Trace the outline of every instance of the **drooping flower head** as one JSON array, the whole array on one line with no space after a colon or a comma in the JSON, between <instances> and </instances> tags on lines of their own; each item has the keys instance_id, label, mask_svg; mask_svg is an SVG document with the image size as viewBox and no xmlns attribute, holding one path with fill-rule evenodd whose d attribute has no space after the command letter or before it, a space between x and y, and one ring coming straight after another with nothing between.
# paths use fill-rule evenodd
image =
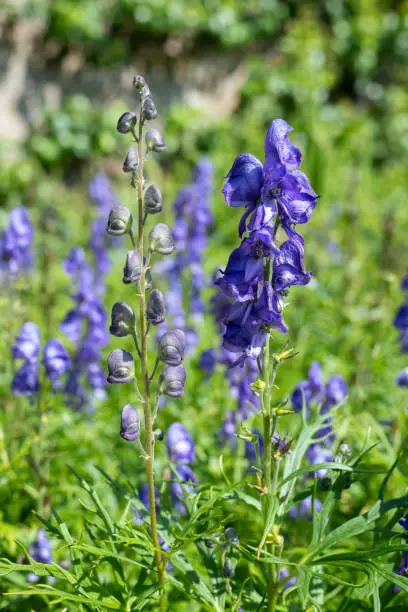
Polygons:
<instances>
[{"instance_id":1,"label":"drooping flower head","mask_svg":"<svg viewBox=\"0 0 408 612\"><path fill-rule=\"evenodd\" d=\"M317 203L317 196L312 189L305 174L298 170L301 160L300 150L289 141L288 134L292 128L281 118L270 123L265 142L265 161L264 165L251 154L243 154L238 156L226 178L223 193L227 204L232 207L246 207L239 226L240 237L247 232L239 247L233 251L225 269L218 272L215 283L219 290L219 300L222 305L219 314L219 321L225 324L224 339L224 348L235 353L241 353L240 363L247 358L256 359L260 357L269 330L273 328L285 334L288 329L282 318L285 295L291 286L308 284L312 275L304 267L304 239L295 231L294 226L308 221ZM279 225L285 232L288 238L278 247L277 240ZM272 274L271 278L265 266L266 261L271 262Z\"/></svg>"}]
</instances>

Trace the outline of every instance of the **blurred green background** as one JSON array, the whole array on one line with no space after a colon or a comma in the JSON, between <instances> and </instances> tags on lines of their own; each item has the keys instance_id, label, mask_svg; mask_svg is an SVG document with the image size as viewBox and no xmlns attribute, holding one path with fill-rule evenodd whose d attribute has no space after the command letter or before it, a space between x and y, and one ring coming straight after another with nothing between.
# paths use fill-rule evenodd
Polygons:
<instances>
[{"instance_id":1,"label":"blurred green background","mask_svg":"<svg viewBox=\"0 0 408 612\"><path fill-rule=\"evenodd\" d=\"M294 288L286 317L292 342L301 355L281 371L278 394L288 394L315 358L320 361L326 376L340 372L350 384L350 401L342 417L341 431L352 445L360 443L369 425L382 445L372 460L389 467L406 432L406 392L395 387L394 376L406 363L391 322L403 298L399 284L407 268L408 40L408 2L365 0L228 0L42 0L3 2L1 18L0 151L0 227L4 226L10 208L22 204L28 207L37 229L52 209L52 222L35 237L38 258L47 255L46 276L38 269L19 289L19 298L10 304L10 296L2 295L0 349L4 355L24 319L39 322L47 338L54 334L69 305L69 283L60 262L76 244L86 247L94 208L87 195L88 181L99 171L107 172L123 203L131 206L133 194L120 170L127 146L114 129L122 111L134 109L136 99L131 87L133 73L145 75L161 113L156 123L164 132L168 152L147 164L148 177L162 187L166 220L171 224L171 201L201 155L208 155L215 165L214 222L205 261L207 275L227 261L228 253L236 246L239 211L227 208L219 191L237 153L250 152L262 158L264 137L270 121L280 116L293 126L292 140L303 150L303 167L317 193L323 194L309 224L304 228L306 265L315 277L307 288ZM75 487L65 463L95 472L93 464L141 484L144 475L133 467L134 455L118 438L118 410L130 397L130 391L113 389L91 423L57 408L50 421L50 436L55 446L52 501L66 505L66 512L76 521L78 505L66 503ZM24 524L29 529L36 502L30 472L24 460L31 439L24 440L24 401L10 397L11 364L4 359L0 376L1 400L6 408L5 437L9 441L4 463L0 498L6 550ZM215 434L228 407L228 384L221 369L209 383L194 366L198 355L191 357L188 389L184 402L170 403L163 417L166 423L178 418L200 432L199 460L206 465L208 479L219 477ZM127 293L120 283L122 251L112 252L114 263L105 300L107 310ZM200 330L200 350L219 345L219 339L209 314ZM374 476L353 499L351 515L369 502L376 489ZM395 476L395 488L405 492L407 462ZM378 423L388 420L387 437ZM64 490L58 486L66 478Z\"/></svg>"}]
</instances>

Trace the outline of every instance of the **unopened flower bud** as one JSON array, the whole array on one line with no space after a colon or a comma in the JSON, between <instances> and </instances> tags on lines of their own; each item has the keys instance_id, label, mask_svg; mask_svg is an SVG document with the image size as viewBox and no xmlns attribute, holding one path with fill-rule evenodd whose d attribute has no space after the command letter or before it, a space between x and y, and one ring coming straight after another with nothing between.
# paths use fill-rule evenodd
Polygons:
<instances>
[{"instance_id":1,"label":"unopened flower bud","mask_svg":"<svg viewBox=\"0 0 408 612\"><path fill-rule=\"evenodd\" d=\"M128 151L125 159L122 168L124 172L136 172L139 164L138 150L135 146L131 146Z\"/></svg>"},{"instance_id":2,"label":"unopened flower bud","mask_svg":"<svg viewBox=\"0 0 408 612\"><path fill-rule=\"evenodd\" d=\"M119 205L115 205L110 212L106 228L106 230L110 235L119 236L129 232L132 225L133 221L132 215L129 209L125 206Z\"/></svg>"},{"instance_id":3,"label":"unopened flower bud","mask_svg":"<svg viewBox=\"0 0 408 612\"><path fill-rule=\"evenodd\" d=\"M144 96L150 95L150 90L143 76L139 75L136 75L133 79L133 87L138 91L139 95Z\"/></svg>"},{"instance_id":4,"label":"unopened flower bud","mask_svg":"<svg viewBox=\"0 0 408 612\"><path fill-rule=\"evenodd\" d=\"M163 208L162 195L159 189L156 185L152 184L146 189L144 200L145 212L151 214L156 214L161 212Z\"/></svg>"},{"instance_id":5,"label":"unopened flower bud","mask_svg":"<svg viewBox=\"0 0 408 612\"><path fill-rule=\"evenodd\" d=\"M116 128L119 133L125 134L131 131L135 126L137 122L137 117L135 113L131 112L126 112L122 114L117 123L117 128Z\"/></svg>"},{"instance_id":6,"label":"unopened flower bud","mask_svg":"<svg viewBox=\"0 0 408 612\"><path fill-rule=\"evenodd\" d=\"M171 231L167 225L162 223L160 223L152 227L149 233L149 248L151 252L153 252L165 255L170 254L175 250L175 242Z\"/></svg>"},{"instance_id":7,"label":"unopened flower bud","mask_svg":"<svg viewBox=\"0 0 408 612\"><path fill-rule=\"evenodd\" d=\"M206 540L205 538L204 543L206 547L212 549L210 548L215 548L216 544L213 540L207 539Z\"/></svg>"},{"instance_id":8,"label":"unopened flower bud","mask_svg":"<svg viewBox=\"0 0 408 612\"><path fill-rule=\"evenodd\" d=\"M165 363L172 366L176 366L180 364L184 358L185 340L185 336L183 330L175 329L164 333L161 337L159 342L158 351L159 359Z\"/></svg>"},{"instance_id":9,"label":"unopened flower bud","mask_svg":"<svg viewBox=\"0 0 408 612\"><path fill-rule=\"evenodd\" d=\"M151 324L156 325L163 323L165 319L165 307L164 298L162 292L156 289L154 289L150 294L148 298L146 310L146 315L147 319Z\"/></svg>"},{"instance_id":10,"label":"unopened flower bud","mask_svg":"<svg viewBox=\"0 0 408 612\"><path fill-rule=\"evenodd\" d=\"M161 133L155 128L150 128L146 133L145 138L147 149L153 151L158 152L162 152L166 150L166 145L163 137Z\"/></svg>"},{"instance_id":11,"label":"unopened flower bud","mask_svg":"<svg viewBox=\"0 0 408 612\"><path fill-rule=\"evenodd\" d=\"M183 396L186 377L186 373L185 368L181 365L176 366L167 366L161 371L158 382L160 392L171 397L179 397Z\"/></svg>"},{"instance_id":12,"label":"unopened flower bud","mask_svg":"<svg viewBox=\"0 0 408 612\"><path fill-rule=\"evenodd\" d=\"M318 486L319 490L323 491L327 491L331 488L332 482L331 478L327 476L324 476L318 480Z\"/></svg>"},{"instance_id":13,"label":"unopened flower bud","mask_svg":"<svg viewBox=\"0 0 408 612\"><path fill-rule=\"evenodd\" d=\"M231 527L227 527L229 528L226 528L224 534L229 544L234 547L239 546L239 538L237 533L235 529Z\"/></svg>"},{"instance_id":14,"label":"unopened flower bud","mask_svg":"<svg viewBox=\"0 0 408 612\"><path fill-rule=\"evenodd\" d=\"M121 423L120 436L124 439L128 441L134 441L138 439L140 434L140 417L139 412L137 408L131 404L128 404L123 407L121 417Z\"/></svg>"},{"instance_id":15,"label":"unopened flower bud","mask_svg":"<svg viewBox=\"0 0 408 612\"><path fill-rule=\"evenodd\" d=\"M153 439L156 441L163 441L164 437L164 433L161 429L157 429L153 431Z\"/></svg>"},{"instance_id":16,"label":"unopened flower bud","mask_svg":"<svg viewBox=\"0 0 408 612\"><path fill-rule=\"evenodd\" d=\"M126 336L132 333L135 327L136 319L133 309L125 302L118 302L113 305L111 316L111 320L110 333L115 336L120 337Z\"/></svg>"},{"instance_id":17,"label":"unopened flower bud","mask_svg":"<svg viewBox=\"0 0 408 612\"><path fill-rule=\"evenodd\" d=\"M128 352L122 349L116 349L110 353L108 357L108 367L109 373L107 380L110 384L119 383L127 383L131 381L134 373L134 363L132 355Z\"/></svg>"},{"instance_id":18,"label":"unopened flower bud","mask_svg":"<svg viewBox=\"0 0 408 612\"><path fill-rule=\"evenodd\" d=\"M345 457L350 457L352 454L350 447L345 443L344 443L340 445L339 449L339 453Z\"/></svg>"},{"instance_id":19,"label":"unopened flower bud","mask_svg":"<svg viewBox=\"0 0 408 612\"><path fill-rule=\"evenodd\" d=\"M235 571L234 566L230 558L226 557L224 562L223 569L224 576L227 578L233 578Z\"/></svg>"},{"instance_id":20,"label":"unopened flower bud","mask_svg":"<svg viewBox=\"0 0 408 612\"><path fill-rule=\"evenodd\" d=\"M147 95L144 99L142 105L142 117L143 121L149 121L154 119L158 116L158 112L154 102L151 96Z\"/></svg>"},{"instance_id":21,"label":"unopened flower bud","mask_svg":"<svg viewBox=\"0 0 408 612\"><path fill-rule=\"evenodd\" d=\"M123 281L126 284L135 283L139 281L141 277L142 270L142 266L141 259L139 253L136 248L127 252L126 260L124 268Z\"/></svg>"}]
</instances>

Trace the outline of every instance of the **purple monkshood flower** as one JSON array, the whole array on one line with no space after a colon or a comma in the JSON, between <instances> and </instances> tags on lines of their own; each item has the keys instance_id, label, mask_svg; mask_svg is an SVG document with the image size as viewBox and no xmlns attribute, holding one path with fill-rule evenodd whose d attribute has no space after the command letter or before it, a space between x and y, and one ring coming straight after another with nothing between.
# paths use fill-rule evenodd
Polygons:
<instances>
[{"instance_id":1,"label":"purple monkshood flower","mask_svg":"<svg viewBox=\"0 0 408 612\"><path fill-rule=\"evenodd\" d=\"M408 387L408 367L405 367L396 377L396 383L401 387Z\"/></svg>"},{"instance_id":2,"label":"purple monkshood flower","mask_svg":"<svg viewBox=\"0 0 408 612\"><path fill-rule=\"evenodd\" d=\"M88 265L85 253L80 247L74 247L63 263L65 271L71 276L74 288L73 300L74 306L66 315L60 326L61 331L75 346L75 353L73 358L65 391L69 397L70 402L75 409L82 409L87 406L91 409L92 399L86 388L87 384L91 385L93 398L101 399L104 395L106 380L100 365L101 351L109 342L109 335L106 327L107 315L100 298L101 286L101 278L96 282L97 273Z\"/></svg>"},{"instance_id":3,"label":"purple monkshood flower","mask_svg":"<svg viewBox=\"0 0 408 612\"><path fill-rule=\"evenodd\" d=\"M288 514L291 518L295 519L301 517L306 517L311 515L312 511L312 496L309 496L301 501L300 503L296 505L291 507ZM323 504L316 498L315 499L315 512L319 513Z\"/></svg>"},{"instance_id":4,"label":"purple monkshood flower","mask_svg":"<svg viewBox=\"0 0 408 612\"><path fill-rule=\"evenodd\" d=\"M179 422L174 422L168 429L166 435L167 450L169 457L173 463L189 464L193 462L195 457L195 448L194 443L187 429Z\"/></svg>"},{"instance_id":5,"label":"purple monkshood flower","mask_svg":"<svg viewBox=\"0 0 408 612\"><path fill-rule=\"evenodd\" d=\"M265 142L265 164L250 154L243 154L238 156L226 178L223 194L228 205L234 207L244 206L246 209L239 226L240 238L247 230L248 236L244 237L239 247L232 252L225 270L219 270L214 283L218 288L218 321L225 324L223 347L230 351L243 354L238 360L241 364L247 358L257 359L261 354L268 333L272 327L286 334L287 327L282 318L284 303L283 299L291 285L307 285L312 275L304 267L304 241L292 226L307 223L317 203L317 198L305 174L298 170L301 160L301 152L289 141L288 134L292 129L283 119L276 119L269 127ZM276 242L276 235L280 224L288 238L279 247ZM272 279L268 279L265 266L267 259L272 263Z\"/></svg>"},{"instance_id":6,"label":"purple monkshood flower","mask_svg":"<svg viewBox=\"0 0 408 612\"><path fill-rule=\"evenodd\" d=\"M252 430L252 433L257 437L257 441L256 445L251 442L247 441L245 443L245 454L246 458L250 461L256 461L258 452L258 455L262 455L264 451L264 443L263 436L256 430Z\"/></svg>"},{"instance_id":7,"label":"purple monkshood flower","mask_svg":"<svg viewBox=\"0 0 408 612\"><path fill-rule=\"evenodd\" d=\"M394 320L394 325L399 332L399 337L398 339L401 345L401 349L403 353L408 352L408 273L404 278L401 284L401 289L404 291L405 295L404 303L400 307L397 312L396 316Z\"/></svg>"},{"instance_id":8,"label":"purple monkshood flower","mask_svg":"<svg viewBox=\"0 0 408 612\"><path fill-rule=\"evenodd\" d=\"M14 209L10 214L8 227L0 235L0 276L4 280L29 272L33 261L32 244L34 231L29 214L26 208L21 206Z\"/></svg>"},{"instance_id":9,"label":"purple monkshood flower","mask_svg":"<svg viewBox=\"0 0 408 612\"><path fill-rule=\"evenodd\" d=\"M141 511L137 509L133 506L134 513L133 515L134 523L137 525L142 525L147 516L150 508L148 490L148 485L146 484L140 488L139 493L139 499L145 507L147 511ZM155 503L156 515L158 514L160 506L160 495L158 490L155 486L154 490L155 492Z\"/></svg>"},{"instance_id":10,"label":"purple monkshood flower","mask_svg":"<svg viewBox=\"0 0 408 612\"><path fill-rule=\"evenodd\" d=\"M95 176L89 184L89 195L95 203L97 207L97 215L92 224L89 242L94 258L94 266L96 271L95 282L102 293L106 289L103 282L99 283L99 275L104 275L108 273L112 264L106 249L109 245L117 243L118 239L108 235L106 231L106 220L109 216L111 210L118 202L117 196L113 193L109 179L105 174L101 173Z\"/></svg>"},{"instance_id":11,"label":"purple monkshood flower","mask_svg":"<svg viewBox=\"0 0 408 612\"><path fill-rule=\"evenodd\" d=\"M22 359L29 361L36 362L38 359L41 344L40 331L39 327L33 322L25 322L22 326L20 331L16 339L16 344L11 348L13 358L18 359Z\"/></svg>"},{"instance_id":12,"label":"purple monkshood flower","mask_svg":"<svg viewBox=\"0 0 408 612\"><path fill-rule=\"evenodd\" d=\"M32 322L26 322L22 326L15 343L11 350L14 359L20 359L24 361L23 365L18 369L12 382L12 394L19 396L32 396L39 391L40 383L39 379L40 373L40 354L41 344L40 331L37 325ZM62 343L56 339L51 339L45 344L43 352L43 360L46 374L50 380L54 390L60 387L60 376L66 372L70 362L68 354Z\"/></svg>"},{"instance_id":13,"label":"purple monkshood flower","mask_svg":"<svg viewBox=\"0 0 408 612\"><path fill-rule=\"evenodd\" d=\"M39 563L50 564L52 563L52 557L51 546L44 529L38 529L37 539L29 546L29 552L34 561ZM35 583L39 581L42 577L36 575L34 572L29 572L27 576L27 581L30 583ZM48 579L52 579L49 576Z\"/></svg>"},{"instance_id":14,"label":"purple monkshood flower","mask_svg":"<svg viewBox=\"0 0 408 612\"><path fill-rule=\"evenodd\" d=\"M28 396L30 397L37 393L39 389L39 365L37 361L26 361L17 371L12 382L12 394L18 396Z\"/></svg>"},{"instance_id":15,"label":"purple monkshood flower","mask_svg":"<svg viewBox=\"0 0 408 612\"><path fill-rule=\"evenodd\" d=\"M185 497L185 493L188 494L194 491L194 483L199 482L188 465L183 464L179 464L176 467L177 478L176 475L170 485L170 494L174 509L179 513L183 515L187 515L187 510L184 502L182 501Z\"/></svg>"},{"instance_id":16,"label":"purple monkshood flower","mask_svg":"<svg viewBox=\"0 0 408 612\"><path fill-rule=\"evenodd\" d=\"M46 373L52 384L53 388L57 389L61 387L60 379L61 375L65 373L70 367L70 359L66 349L60 340L56 339L51 339L44 345L43 356L43 361Z\"/></svg>"},{"instance_id":17,"label":"purple monkshood flower","mask_svg":"<svg viewBox=\"0 0 408 612\"><path fill-rule=\"evenodd\" d=\"M298 412L302 410L303 400L308 411L311 403L322 404L322 413L338 404L346 398L348 393L347 383L341 375L333 375L324 386L323 379L320 366L317 362L313 362L310 367L309 371L308 380L299 382L292 395L291 399L294 410Z\"/></svg>"},{"instance_id":18,"label":"purple monkshood flower","mask_svg":"<svg viewBox=\"0 0 408 612\"><path fill-rule=\"evenodd\" d=\"M175 218L173 233L176 245L176 252L174 256L156 266L157 271L167 276L169 288L165 296L167 314L173 325L186 332L187 348L193 348L197 343L198 339L197 335L186 320L186 311L190 315L193 323L201 321L205 310L201 295L207 284L202 267L204 252L206 248L208 227L212 222L210 203L212 190L212 181L213 169L212 164L207 158L202 158L195 167L191 183L181 189L174 202L173 207Z\"/></svg>"},{"instance_id":19,"label":"purple monkshood flower","mask_svg":"<svg viewBox=\"0 0 408 612\"><path fill-rule=\"evenodd\" d=\"M394 572L400 575L408 578L408 550L402 553L402 558L400 566L397 570L394 570ZM408 531L408 514L397 522L401 525L405 531ZM397 585L395 585L393 590L396 592L400 591L400 587Z\"/></svg>"}]
</instances>

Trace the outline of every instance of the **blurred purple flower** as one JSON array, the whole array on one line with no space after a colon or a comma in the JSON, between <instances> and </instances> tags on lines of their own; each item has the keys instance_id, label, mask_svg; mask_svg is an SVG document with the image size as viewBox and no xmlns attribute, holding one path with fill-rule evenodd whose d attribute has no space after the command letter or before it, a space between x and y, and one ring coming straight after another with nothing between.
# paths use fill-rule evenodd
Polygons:
<instances>
[{"instance_id":1,"label":"blurred purple flower","mask_svg":"<svg viewBox=\"0 0 408 612\"><path fill-rule=\"evenodd\" d=\"M81 247L74 247L63 263L64 270L71 276L74 289L72 297L75 306L66 315L60 326L61 331L75 346L75 353L73 357L68 379L65 389L70 403L74 409L82 409L87 406L92 410L92 399L102 399L106 385L106 377L101 375L100 363L101 357L101 350L109 343L109 335L107 329L107 315L100 298L101 284L101 276L90 267L87 261L85 253ZM87 384L91 386L93 393L89 394L86 390Z\"/></svg>"},{"instance_id":2,"label":"blurred purple flower","mask_svg":"<svg viewBox=\"0 0 408 612\"><path fill-rule=\"evenodd\" d=\"M15 345L11 348L13 358L36 362L38 359L41 344L40 331L39 327L33 322L27 322L23 324L17 337Z\"/></svg>"},{"instance_id":3,"label":"blurred purple flower","mask_svg":"<svg viewBox=\"0 0 408 612\"><path fill-rule=\"evenodd\" d=\"M188 465L184 464L178 464L176 468L177 477L181 482L176 479L171 482L170 487L170 494L174 509L178 513L185 515L187 514L187 510L183 500L185 496L185 493L188 494L194 491L194 483L199 482Z\"/></svg>"},{"instance_id":4,"label":"blurred purple flower","mask_svg":"<svg viewBox=\"0 0 408 612\"><path fill-rule=\"evenodd\" d=\"M66 349L60 340L56 339L51 339L44 345L43 356L43 361L46 373L51 382L54 389L58 389L61 385L60 380L60 376L68 370L70 366L70 359Z\"/></svg>"},{"instance_id":5,"label":"blurred purple flower","mask_svg":"<svg viewBox=\"0 0 408 612\"><path fill-rule=\"evenodd\" d=\"M22 206L14 209L10 213L8 226L0 236L0 274L4 281L15 276L29 272L33 261L32 244L34 231L29 214L26 208Z\"/></svg>"},{"instance_id":6,"label":"blurred purple flower","mask_svg":"<svg viewBox=\"0 0 408 612\"><path fill-rule=\"evenodd\" d=\"M195 446L190 434L184 426L180 422L175 422L169 426L166 435L167 450L169 457L173 463L191 464L194 460L195 454Z\"/></svg>"},{"instance_id":7,"label":"blurred purple flower","mask_svg":"<svg viewBox=\"0 0 408 612\"><path fill-rule=\"evenodd\" d=\"M37 539L29 546L29 552L34 561L38 563L51 564L52 562L52 555L51 546L44 529L38 529ZM34 572L29 572L27 576L27 581L30 583L35 583L39 581L42 577L36 575Z\"/></svg>"}]
</instances>

